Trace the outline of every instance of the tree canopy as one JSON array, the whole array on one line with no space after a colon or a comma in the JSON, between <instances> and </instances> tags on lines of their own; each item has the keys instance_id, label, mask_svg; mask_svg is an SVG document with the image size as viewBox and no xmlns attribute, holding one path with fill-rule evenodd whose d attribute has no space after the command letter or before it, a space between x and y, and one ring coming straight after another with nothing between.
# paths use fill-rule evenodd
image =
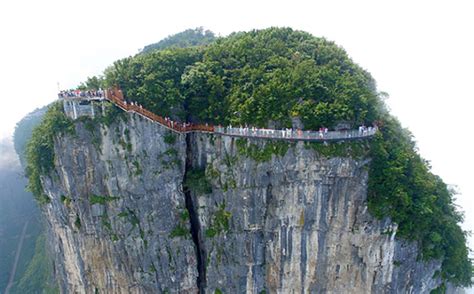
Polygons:
<instances>
[{"instance_id":1,"label":"tree canopy","mask_svg":"<svg viewBox=\"0 0 474 294\"><path fill-rule=\"evenodd\" d=\"M110 85L119 85L127 98L137 101L158 114L167 114L179 119L219 124L249 124L263 127L270 124L282 127L291 127L291 116L300 116L306 128L313 129L323 126L331 127L340 121L347 121L355 124L370 123L375 120L379 101L374 81L370 75L351 60L343 49L322 38L317 38L307 33L286 28L270 28L270 29L233 34L225 38L219 38L207 46L165 49L122 59L116 62L105 71L105 84Z\"/></svg>"}]
</instances>

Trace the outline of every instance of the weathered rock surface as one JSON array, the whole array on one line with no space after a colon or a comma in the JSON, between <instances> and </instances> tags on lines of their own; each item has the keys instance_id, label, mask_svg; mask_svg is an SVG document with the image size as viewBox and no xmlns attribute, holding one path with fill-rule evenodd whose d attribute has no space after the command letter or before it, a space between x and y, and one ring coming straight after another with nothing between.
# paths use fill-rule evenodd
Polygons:
<instances>
[{"instance_id":1,"label":"weathered rock surface","mask_svg":"<svg viewBox=\"0 0 474 294\"><path fill-rule=\"evenodd\" d=\"M181 184L184 176L185 140L175 135L167 139L176 142L169 144L164 141L168 131L134 114L127 121L114 124L109 128L96 126L94 131L84 123L77 123L75 136L61 138L55 143L57 173L51 179L44 179L45 188L52 201L44 209L51 229L52 244L56 244L56 269L62 282L61 288L64 292L93 293L96 289L100 293L148 293L160 291L196 293L197 270L195 248L191 238L169 237L179 224L189 231L189 222L181 220L186 209ZM117 198L99 198L104 196Z\"/></svg>"},{"instance_id":2,"label":"weathered rock surface","mask_svg":"<svg viewBox=\"0 0 474 294\"><path fill-rule=\"evenodd\" d=\"M433 274L440 266L439 262L424 263L416 261L417 247L395 238L396 226L388 220L378 221L369 214L366 204L367 180L367 160L357 161L347 158L323 158L300 142L292 147L283 157L274 157L271 161L259 163L239 155L234 138L224 137L210 138L206 135L193 135L193 165L203 167L219 176L212 180L213 192L209 195L193 195L198 204L203 237L203 246L208 258L206 277L208 293L212 293L216 288L233 293L261 293L265 291L269 293L427 293L438 285L439 281L432 279ZM229 230L210 238L205 236L206 229L212 227L216 216L225 204L225 210L231 214ZM251 144L264 144L254 140Z\"/></svg>"},{"instance_id":3,"label":"weathered rock surface","mask_svg":"<svg viewBox=\"0 0 474 294\"><path fill-rule=\"evenodd\" d=\"M439 262L424 263L416 260L417 246L394 238L397 227L388 220L376 220L369 213L366 205L368 160L355 160L348 158L323 158L302 143L292 145L284 156L274 156L266 162L258 162L239 154L235 138L203 134L171 135L168 130L137 115L128 115L127 121L116 122L109 127L77 122L75 136L60 137L56 142L56 170L50 178L43 178L45 189L52 200L44 209L50 228L50 236L56 252L56 271L60 279L62 292L92 293L96 291L108 293L197 293L199 289L212 294L218 289L226 293L428 293L440 283L432 276L440 266ZM212 193L200 194L182 187L185 176L191 169L205 169L207 178L212 187ZM263 145L264 141L253 140L249 143Z\"/></svg>"}]
</instances>

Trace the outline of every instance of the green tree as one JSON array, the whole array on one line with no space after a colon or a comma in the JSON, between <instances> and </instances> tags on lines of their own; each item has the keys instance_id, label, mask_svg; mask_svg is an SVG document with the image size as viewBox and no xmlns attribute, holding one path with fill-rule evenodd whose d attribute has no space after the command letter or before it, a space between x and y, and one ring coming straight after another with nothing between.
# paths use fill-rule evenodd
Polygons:
<instances>
[{"instance_id":1,"label":"green tree","mask_svg":"<svg viewBox=\"0 0 474 294\"><path fill-rule=\"evenodd\" d=\"M68 133L70 134L74 132L74 127L70 119L65 116L63 110L62 102L58 101L49 107L41 123L33 130L31 138L27 144L26 153L27 165L26 170L26 174L29 180L28 187L29 191L31 191L39 203L45 203L49 201L49 198L44 193L41 181L41 176L48 176L54 167L54 138L62 133Z\"/></svg>"},{"instance_id":2,"label":"green tree","mask_svg":"<svg viewBox=\"0 0 474 294\"><path fill-rule=\"evenodd\" d=\"M78 89L83 90L96 90L103 89L105 88L104 79L102 76L94 76L92 77L88 77L86 81L87 82L81 83L78 87Z\"/></svg>"}]
</instances>

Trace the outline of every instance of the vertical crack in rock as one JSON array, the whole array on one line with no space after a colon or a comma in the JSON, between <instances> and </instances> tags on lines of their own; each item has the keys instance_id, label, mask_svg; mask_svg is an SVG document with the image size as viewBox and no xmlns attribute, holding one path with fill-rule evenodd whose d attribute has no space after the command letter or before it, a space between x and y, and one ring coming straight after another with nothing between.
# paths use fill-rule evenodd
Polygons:
<instances>
[{"instance_id":1,"label":"vertical crack in rock","mask_svg":"<svg viewBox=\"0 0 474 294\"><path fill-rule=\"evenodd\" d=\"M263 213L262 226L262 237L264 244L265 244L271 240L268 232L270 231L269 227L269 219L272 215L270 209L274 198L272 193L273 187L271 182L272 172L268 170L267 174L268 178L268 182L266 191L265 196L265 208ZM270 254L269 253L266 247L265 249L264 247L262 264L263 270L263 275L267 275L266 270L267 259L271 260L271 256L266 256ZM263 290L259 293L264 293L268 291L274 289L267 289L268 285L263 285Z\"/></svg>"},{"instance_id":2,"label":"vertical crack in rock","mask_svg":"<svg viewBox=\"0 0 474 294\"><path fill-rule=\"evenodd\" d=\"M206 275L205 256L206 256L200 232L201 228L200 227L199 219L196 206L193 200L191 192L187 187L184 190L186 208L189 214L191 233L192 237L195 247L197 262L198 277L197 278L197 285L199 289L199 293L204 294L206 286ZM186 134L186 151L185 170L183 182L186 180L187 174L192 167L192 155L191 134Z\"/></svg>"}]
</instances>

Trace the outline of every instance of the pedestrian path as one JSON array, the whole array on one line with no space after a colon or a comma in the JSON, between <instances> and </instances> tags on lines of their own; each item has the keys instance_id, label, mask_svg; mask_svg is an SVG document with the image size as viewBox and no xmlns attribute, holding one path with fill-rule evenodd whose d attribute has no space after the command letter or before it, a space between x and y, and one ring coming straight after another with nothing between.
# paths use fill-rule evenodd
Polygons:
<instances>
[{"instance_id":1,"label":"pedestrian path","mask_svg":"<svg viewBox=\"0 0 474 294\"><path fill-rule=\"evenodd\" d=\"M214 126L207 124L199 124L175 122L168 118L157 115L146 109L142 106L136 103L128 103L124 98L121 90L117 89L108 89L96 97L89 97L89 99L105 99L111 102L126 112L136 113L167 128L172 131L178 133L202 132L235 137L274 139L293 141L336 141L361 139L373 136L378 131L378 127L368 127L362 126L357 130L329 131L323 128L318 131L283 129L279 130L275 129L267 129L251 127Z\"/></svg>"}]
</instances>

